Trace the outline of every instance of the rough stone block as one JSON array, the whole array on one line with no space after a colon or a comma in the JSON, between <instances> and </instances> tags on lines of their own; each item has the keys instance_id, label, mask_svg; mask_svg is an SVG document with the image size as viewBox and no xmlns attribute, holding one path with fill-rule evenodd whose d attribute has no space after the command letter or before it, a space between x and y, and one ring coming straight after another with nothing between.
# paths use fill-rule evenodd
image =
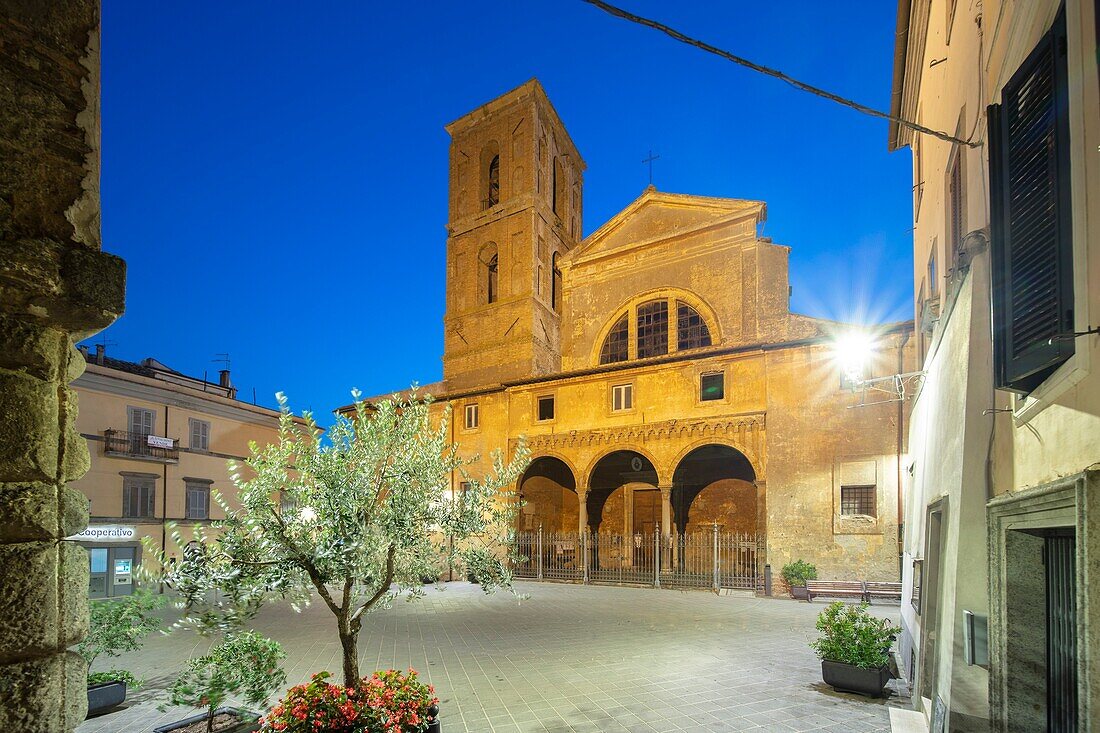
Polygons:
<instances>
[{"instance_id":1,"label":"rough stone block","mask_svg":"<svg viewBox=\"0 0 1100 733\"><path fill-rule=\"evenodd\" d=\"M86 665L80 656L72 652L63 652L45 657L0 664L0 678L5 681L0 687L0 730L24 733L59 733L72 730L82 722L87 712Z\"/></svg>"},{"instance_id":2,"label":"rough stone block","mask_svg":"<svg viewBox=\"0 0 1100 733\"><path fill-rule=\"evenodd\" d=\"M125 281L126 267L123 259L108 253L77 247L66 249L63 259L62 270L66 300L74 307L73 319L65 323L77 333L81 333L81 329L99 330L109 325L123 312L125 303Z\"/></svg>"},{"instance_id":3,"label":"rough stone block","mask_svg":"<svg viewBox=\"0 0 1100 733\"><path fill-rule=\"evenodd\" d=\"M54 485L43 483L19 483L0 485L0 538L7 542L22 542L38 540L48 540L55 537L58 525L57 500L57 489Z\"/></svg>"},{"instance_id":4,"label":"rough stone block","mask_svg":"<svg viewBox=\"0 0 1100 733\"><path fill-rule=\"evenodd\" d=\"M66 481L74 481L85 475L91 466L89 453L86 439L81 436L76 426L76 419L78 411L78 396L74 390L67 388L62 388L58 391L61 396L60 409L63 416L63 449L61 453L61 480Z\"/></svg>"},{"instance_id":5,"label":"rough stone block","mask_svg":"<svg viewBox=\"0 0 1100 733\"><path fill-rule=\"evenodd\" d=\"M66 537L76 534L87 527L89 518L89 500L82 492L67 486L61 489L59 506L60 532L61 536Z\"/></svg>"},{"instance_id":6,"label":"rough stone block","mask_svg":"<svg viewBox=\"0 0 1100 733\"><path fill-rule=\"evenodd\" d=\"M59 631L63 644L69 646L76 643L87 634L89 626L89 608L88 593L90 569L87 550L79 545L63 541L59 546L62 578Z\"/></svg>"},{"instance_id":7,"label":"rough stone block","mask_svg":"<svg viewBox=\"0 0 1100 733\"><path fill-rule=\"evenodd\" d=\"M57 587L59 553L55 544L50 542L28 542L0 546L0 589L0 657L1 662L34 655L46 655L57 650L59 626Z\"/></svg>"},{"instance_id":8,"label":"rough stone block","mask_svg":"<svg viewBox=\"0 0 1100 733\"><path fill-rule=\"evenodd\" d=\"M24 371L46 381L57 379L60 371L59 364L68 336L61 331L47 327L42 323L5 314L0 314L0 343L4 343L4 348L0 350L0 367L18 371Z\"/></svg>"},{"instance_id":9,"label":"rough stone block","mask_svg":"<svg viewBox=\"0 0 1100 733\"><path fill-rule=\"evenodd\" d=\"M68 342L68 360L65 366L64 380L66 384L70 384L83 374L86 370L87 363L85 358L76 347L71 337L67 336Z\"/></svg>"},{"instance_id":10,"label":"rough stone block","mask_svg":"<svg viewBox=\"0 0 1100 733\"><path fill-rule=\"evenodd\" d=\"M0 369L0 413L6 417L0 424L0 481L9 482L32 481L49 481L55 477L57 468L59 433L57 421L58 401L56 384L38 379L26 374Z\"/></svg>"}]
</instances>

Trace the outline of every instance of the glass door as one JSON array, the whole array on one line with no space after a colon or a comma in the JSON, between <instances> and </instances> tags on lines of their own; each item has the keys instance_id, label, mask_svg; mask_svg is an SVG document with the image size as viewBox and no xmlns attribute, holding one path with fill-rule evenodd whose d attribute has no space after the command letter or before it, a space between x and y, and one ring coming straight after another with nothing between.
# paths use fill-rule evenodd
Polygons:
<instances>
[{"instance_id":1,"label":"glass door","mask_svg":"<svg viewBox=\"0 0 1100 733\"><path fill-rule=\"evenodd\" d=\"M90 574L89 597L94 599L107 597L107 590L108 548L89 548Z\"/></svg>"}]
</instances>

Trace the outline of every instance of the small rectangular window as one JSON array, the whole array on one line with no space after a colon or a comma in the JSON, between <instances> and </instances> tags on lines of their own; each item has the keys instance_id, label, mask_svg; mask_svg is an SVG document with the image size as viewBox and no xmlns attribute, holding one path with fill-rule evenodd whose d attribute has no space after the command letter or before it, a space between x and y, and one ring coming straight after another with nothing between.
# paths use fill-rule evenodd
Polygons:
<instances>
[{"instance_id":1,"label":"small rectangular window","mask_svg":"<svg viewBox=\"0 0 1100 733\"><path fill-rule=\"evenodd\" d=\"M858 486L841 486L841 515L848 516L858 515L876 517L876 487L872 485L860 485Z\"/></svg>"},{"instance_id":2,"label":"small rectangular window","mask_svg":"<svg viewBox=\"0 0 1100 733\"><path fill-rule=\"evenodd\" d=\"M194 482L186 482L186 519L209 519L209 507L210 489L209 484Z\"/></svg>"},{"instance_id":3,"label":"small rectangular window","mask_svg":"<svg viewBox=\"0 0 1100 733\"><path fill-rule=\"evenodd\" d=\"M633 384L622 384L612 386L612 411L624 411L633 409Z\"/></svg>"},{"instance_id":4,"label":"small rectangular window","mask_svg":"<svg viewBox=\"0 0 1100 733\"><path fill-rule=\"evenodd\" d=\"M154 479L126 476L123 483L123 499L122 516L129 518L154 518Z\"/></svg>"},{"instance_id":5,"label":"small rectangular window","mask_svg":"<svg viewBox=\"0 0 1100 733\"><path fill-rule=\"evenodd\" d=\"M537 421L544 421L553 420L555 416L555 399L553 395L539 397L537 401Z\"/></svg>"},{"instance_id":6,"label":"small rectangular window","mask_svg":"<svg viewBox=\"0 0 1100 733\"><path fill-rule=\"evenodd\" d=\"M192 418L189 420L190 428L190 448L194 450L209 451L209 443L210 423L205 421Z\"/></svg>"},{"instance_id":7,"label":"small rectangular window","mask_svg":"<svg viewBox=\"0 0 1100 733\"><path fill-rule=\"evenodd\" d=\"M939 291L937 252L937 241L933 239L928 261L927 266L927 277L930 298L934 298L938 297Z\"/></svg>"},{"instance_id":8,"label":"small rectangular window","mask_svg":"<svg viewBox=\"0 0 1100 733\"><path fill-rule=\"evenodd\" d=\"M465 405L465 429L475 429L479 427L479 407L477 403Z\"/></svg>"},{"instance_id":9,"label":"small rectangular window","mask_svg":"<svg viewBox=\"0 0 1100 733\"><path fill-rule=\"evenodd\" d=\"M717 373L705 374L700 377L700 401L711 401L724 399L724 373L720 372Z\"/></svg>"}]
</instances>

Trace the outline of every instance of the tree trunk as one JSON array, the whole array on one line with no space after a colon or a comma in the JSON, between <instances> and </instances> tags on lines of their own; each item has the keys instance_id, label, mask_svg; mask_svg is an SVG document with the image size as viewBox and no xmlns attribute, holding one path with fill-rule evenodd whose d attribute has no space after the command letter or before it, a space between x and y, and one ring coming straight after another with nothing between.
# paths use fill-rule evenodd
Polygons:
<instances>
[{"instance_id":1,"label":"tree trunk","mask_svg":"<svg viewBox=\"0 0 1100 733\"><path fill-rule=\"evenodd\" d=\"M343 664L344 686L353 688L360 680L357 647L358 630L351 630L347 622L341 621L340 626L340 638L343 655Z\"/></svg>"}]
</instances>

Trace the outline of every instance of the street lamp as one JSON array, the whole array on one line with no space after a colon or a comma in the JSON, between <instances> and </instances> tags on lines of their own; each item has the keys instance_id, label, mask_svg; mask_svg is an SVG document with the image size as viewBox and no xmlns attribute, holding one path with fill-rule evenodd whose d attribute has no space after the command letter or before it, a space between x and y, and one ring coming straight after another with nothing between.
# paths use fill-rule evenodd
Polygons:
<instances>
[{"instance_id":1,"label":"street lamp","mask_svg":"<svg viewBox=\"0 0 1100 733\"><path fill-rule=\"evenodd\" d=\"M882 347L875 334L863 329L854 328L835 334L832 340L832 356L841 373L842 387L861 393L860 402L848 408L904 401L914 396L924 383L926 372L922 371L902 373L879 377L869 377L876 354ZM871 402L866 401L868 393L887 396Z\"/></svg>"}]
</instances>

